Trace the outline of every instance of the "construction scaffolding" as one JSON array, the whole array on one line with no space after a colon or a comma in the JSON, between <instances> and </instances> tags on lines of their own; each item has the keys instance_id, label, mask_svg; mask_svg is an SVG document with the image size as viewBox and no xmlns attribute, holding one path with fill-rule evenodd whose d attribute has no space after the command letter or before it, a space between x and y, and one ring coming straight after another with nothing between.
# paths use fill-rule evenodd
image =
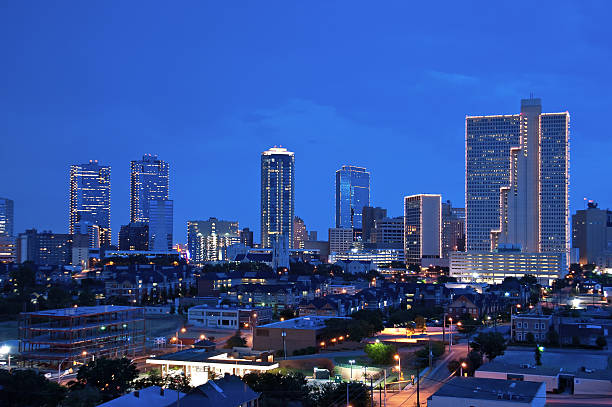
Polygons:
<instances>
[{"instance_id":1,"label":"construction scaffolding","mask_svg":"<svg viewBox=\"0 0 612 407\"><path fill-rule=\"evenodd\" d=\"M145 321L143 308L126 306L94 306L92 307L77 307L35 312L21 313L18 326L19 336L19 351L25 360L54 364L67 362L84 362L93 358L104 357L110 358L131 357L145 350Z\"/></svg>"}]
</instances>

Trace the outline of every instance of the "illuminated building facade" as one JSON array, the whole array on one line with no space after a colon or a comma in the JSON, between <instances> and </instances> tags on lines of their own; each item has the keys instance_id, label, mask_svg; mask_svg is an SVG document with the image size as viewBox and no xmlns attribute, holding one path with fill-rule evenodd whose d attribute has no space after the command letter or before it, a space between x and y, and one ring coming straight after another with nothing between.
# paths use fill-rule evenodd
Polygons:
<instances>
[{"instance_id":1,"label":"illuminated building facade","mask_svg":"<svg viewBox=\"0 0 612 407\"><path fill-rule=\"evenodd\" d=\"M406 264L420 264L422 258L440 258L442 250L442 236L441 195L431 194L418 194L420 195L406 196L404 199L404 247Z\"/></svg>"},{"instance_id":2,"label":"illuminated building facade","mask_svg":"<svg viewBox=\"0 0 612 407\"><path fill-rule=\"evenodd\" d=\"M197 264L201 264L207 261L225 260L228 246L241 242L241 236L238 221L232 221L222 220L212 217L207 220L198 220L188 221L187 228L188 249L191 262Z\"/></svg>"},{"instance_id":3,"label":"illuminated building facade","mask_svg":"<svg viewBox=\"0 0 612 407\"><path fill-rule=\"evenodd\" d=\"M14 204L13 200L6 198L0 198L0 235L5 236L14 236Z\"/></svg>"},{"instance_id":4,"label":"illuminated building facade","mask_svg":"<svg viewBox=\"0 0 612 407\"><path fill-rule=\"evenodd\" d=\"M535 253L523 252L517 248L509 250L503 249L495 251L485 251L451 252L450 257L450 276L455 277L461 282L483 282L491 284L499 284L507 277L521 278L526 274L534 275L542 285L550 285L554 279L564 277L567 273L567 263L566 254L562 252Z\"/></svg>"},{"instance_id":5,"label":"illuminated building facade","mask_svg":"<svg viewBox=\"0 0 612 407\"><path fill-rule=\"evenodd\" d=\"M124 251L145 251L149 250L149 224L142 222L131 222L130 224L121 226L119 234L119 250Z\"/></svg>"},{"instance_id":6,"label":"illuminated building facade","mask_svg":"<svg viewBox=\"0 0 612 407\"><path fill-rule=\"evenodd\" d=\"M350 165L346 165L336 171L336 192L335 196L336 202L336 228L342 228L346 229L351 228L361 231L362 227L362 211L364 206L369 206L370 196L370 174L365 168Z\"/></svg>"},{"instance_id":7,"label":"illuminated building facade","mask_svg":"<svg viewBox=\"0 0 612 407\"><path fill-rule=\"evenodd\" d=\"M150 218L150 201L159 200L169 200L169 167L168 163L162 160L158 159L157 155L152 155L148 154L143 156L142 160L137 160L131 161L131 168L130 189L131 193L130 202L130 222L143 222L148 223Z\"/></svg>"},{"instance_id":8,"label":"illuminated building facade","mask_svg":"<svg viewBox=\"0 0 612 407\"><path fill-rule=\"evenodd\" d=\"M308 240L308 232L305 223L300 217L296 216L294 218L293 225L294 235L292 245L292 249L304 249L304 242Z\"/></svg>"},{"instance_id":9,"label":"illuminated building facade","mask_svg":"<svg viewBox=\"0 0 612 407\"><path fill-rule=\"evenodd\" d=\"M500 245L513 245L528 253L543 252L558 252L567 254L569 250L569 205L568 196L569 174L569 113L541 113L541 99L530 98L521 100L521 113L514 115L482 116L466 116L466 228L467 250L483 251L493 250Z\"/></svg>"},{"instance_id":10,"label":"illuminated building facade","mask_svg":"<svg viewBox=\"0 0 612 407\"><path fill-rule=\"evenodd\" d=\"M72 165L70 171L70 205L69 228L71 234L78 233L75 229L77 222L89 222L90 224L97 225L99 229L100 243L103 246L109 246L111 242L110 207L111 191L111 185L110 181L111 170L110 166L101 165L95 160L91 160L89 163Z\"/></svg>"},{"instance_id":11,"label":"illuminated building facade","mask_svg":"<svg viewBox=\"0 0 612 407\"><path fill-rule=\"evenodd\" d=\"M294 197L295 154L284 148L274 147L261 153L261 237L262 247L269 248L272 243L272 236L277 235L285 236L291 243L293 239Z\"/></svg>"},{"instance_id":12,"label":"illuminated building facade","mask_svg":"<svg viewBox=\"0 0 612 407\"><path fill-rule=\"evenodd\" d=\"M26 261L31 261L38 265L59 266L70 265L72 262L73 234L58 234L47 231L39 232L35 229L29 229L24 232L19 234L16 241L17 255L17 260L20 264Z\"/></svg>"}]
</instances>

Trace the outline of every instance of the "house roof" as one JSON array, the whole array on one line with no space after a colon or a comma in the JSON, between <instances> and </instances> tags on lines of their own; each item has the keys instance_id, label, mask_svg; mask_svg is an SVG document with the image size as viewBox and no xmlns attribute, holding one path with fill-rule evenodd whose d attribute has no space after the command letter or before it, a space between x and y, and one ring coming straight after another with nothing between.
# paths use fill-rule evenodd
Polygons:
<instances>
[{"instance_id":1,"label":"house roof","mask_svg":"<svg viewBox=\"0 0 612 407\"><path fill-rule=\"evenodd\" d=\"M101 407L166 407L176 402L177 398L183 399L186 395L175 390L168 389L164 389L163 394L160 387L156 386L152 386L126 394L120 397L99 405Z\"/></svg>"},{"instance_id":2,"label":"house roof","mask_svg":"<svg viewBox=\"0 0 612 407\"><path fill-rule=\"evenodd\" d=\"M197 406L198 407L234 407L239 406L249 401L255 400L260 396L238 377L233 375L226 375L225 377L215 380L211 380L195 389L180 400L180 406L185 407ZM179 403L174 403L170 406L178 406Z\"/></svg>"}]
</instances>

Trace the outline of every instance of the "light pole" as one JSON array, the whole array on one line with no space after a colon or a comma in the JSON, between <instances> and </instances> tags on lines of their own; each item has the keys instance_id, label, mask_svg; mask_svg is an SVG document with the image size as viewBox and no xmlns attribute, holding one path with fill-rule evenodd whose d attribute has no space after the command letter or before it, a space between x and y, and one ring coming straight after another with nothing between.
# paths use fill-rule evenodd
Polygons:
<instances>
[{"instance_id":1,"label":"light pole","mask_svg":"<svg viewBox=\"0 0 612 407\"><path fill-rule=\"evenodd\" d=\"M463 377L463 369L467 367L467 366L466 362L462 362L460 366L461 370L461 377Z\"/></svg>"},{"instance_id":2,"label":"light pole","mask_svg":"<svg viewBox=\"0 0 612 407\"><path fill-rule=\"evenodd\" d=\"M511 312L510 331L510 341L514 342L513 333L513 323L512 318L514 306L511 306ZM518 315L518 309L522 308L521 307L521 304L516 304L517 312Z\"/></svg>"},{"instance_id":3,"label":"light pole","mask_svg":"<svg viewBox=\"0 0 612 407\"><path fill-rule=\"evenodd\" d=\"M398 365L399 379L400 381L403 380L403 375L401 369L401 359L399 354L395 354L394 357L394 359L398 361Z\"/></svg>"},{"instance_id":4,"label":"light pole","mask_svg":"<svg viewBox=\"0 0 612 407\"><path fill-rule=\"evenodd\" d=\"M282 338L283 342L284 358L286 361L286 332L284 329L281 333Z\"/></svg>"},{"instance_id":5,"label":"light pole","mask_svg":"<svg viewBox=\"0 0 612 407\"><path fill-rule=\"evenodd\" d=\"M450 318L449 319L450 324L449 331L449 352L452 351L452 340L453 336L452 334L453 328L452 321L453 321L452 317Z\"/></svg>"},{"instance_id":6,"label":"light pole","mask_svg":"<svg viewBox=\"0 0 612 407\"><path fill-rule=\"evenodd\" d=\"M352 370L354 363L355 365L355 360L349 360L350 368L350 379L352 382Z\"/></svg>"}]
</instances>

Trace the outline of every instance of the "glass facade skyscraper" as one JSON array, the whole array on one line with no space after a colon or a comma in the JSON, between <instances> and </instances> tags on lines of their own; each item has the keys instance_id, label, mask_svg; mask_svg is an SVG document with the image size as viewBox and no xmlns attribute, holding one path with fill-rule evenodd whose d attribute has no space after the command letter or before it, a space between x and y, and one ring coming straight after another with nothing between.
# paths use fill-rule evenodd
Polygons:
<instances>
[{"instance_id":1,"label":"glass facade skyscraper","mask_svg":"<svg viewBox=\"0 0 612 407\"><path fill-rule=\"evenodd\" d=\"M336 228L353 229L362 229L362 211L364 206L369 206L370 198L370 174L365 168L354 166L346 165L336 171L336 213L335 217L336 221Z\"/></svg>"},{"instance_id":2,"label":"glass facade skyscraper","mask_svg":"<svg viewBox=\"0 0 612 407\"><path fill-rule=\"evenodd\" d=\"M152 155L148 154L143 156L142 160L137 160L131 161L131 171L130 188L131 192L130 203L130 222L143 222L148 223L150 218L150 201L157 200L168 200L169 196L169 167L168 163L162 160L158 159L157 155Z\"/></svg>"},{"instance_id":3,"label":"glass facade skyscraper","mask_svg":"<svg viewBox=\"0 0 612 407\"><path fill-rule=\"evenodd\" d=\"M261 153L261 239L263 247L271 247L273 237L285 237L289 242L293 242L294 195L294 183L295 161L294 153L284 148L273 147Z\"/></svg>"},{"instance_id":4,"label":"glass facade skyscraper","mask_svg":"<svg viewBox=\"0 0 612 407\"><path fill-rule=\"evenodd\" d=\"M0 235L9 236L13 236L14 230L14 204L13 200L6 198L0 198Z\"/></svg>"},{"instance_id":5,"label":"glass facade skyscraper","mask_svg":"<svg viewBox=\"0 0 612 407\"><path fill-rule=\"evenodd\" d=\"M154 251L168 251L172 250L173 238L173 200L150 200L149 205L149 250Z\"/></svg>"},{"instance_id":6,"label":"glass facade skyscraper","mask_svg":"<svg viewBox=\"0 0 612 407\"><path fill-rule=\"evenodd\" d=\"M110 210L111 188L110 180L111 170L110 166L102 165L92 159L89 163L83 164L72 165L70 171L70 205L69 228L71 234L78 233L75 229L75 225L80 222L86 222L99 227L100 243L103 246L108 246L111 242Z\"/></svg>"}]
</instances>

